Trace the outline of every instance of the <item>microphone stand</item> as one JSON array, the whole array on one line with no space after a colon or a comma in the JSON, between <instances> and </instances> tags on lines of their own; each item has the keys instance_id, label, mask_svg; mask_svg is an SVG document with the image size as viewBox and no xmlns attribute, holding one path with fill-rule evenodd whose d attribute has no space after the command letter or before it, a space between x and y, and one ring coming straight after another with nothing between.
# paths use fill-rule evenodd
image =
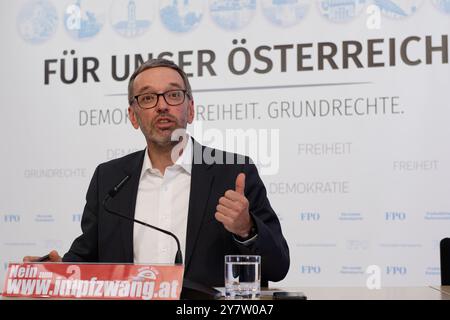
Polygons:
<instances>
[{"instance_id":1,"label":"microphone stand","mask_svg":"<svg viewBox=\"0 0 450 320\"><path fill-rule=\"evenodd\" d=\"M108 200L112 198L110 196L108 193L103 201L103 206L104 208L107 212L120 217L128 220L132 222L136 222L137 223L153 229L161 232L171 236L174 238L177 244L177 250L175 260L175 264L179 265L183 265L183 261L180 243L178 238L172 233L166 230L157 227L146 223L141 221L124 215L118 212L112 210L108 208L106 204L107 204Z\"/></svg>"},{"instance_id":2,"label":"microphone stand","mask_svg":"<svg viewBox=\"0 0 450 320\"><path fill-rule=\"evenodd\" d=\"M176 240L177 246L177 251L175 259L175 264L182 265L183 261L179 239L172 233L168 231L127 216L123 214L108 208L107 203L110 199L115 197L116 195L129 179L131 175L127 175L112 189L108 193L105 197L102 203L103 207L107 212L125 219L129 221L137 223L172 236ZM183 277L183 285L181 293L181 299L188 300L209 300L222 298L221 292L213 288L204 285Z\"/></svg>"}]
</instances>

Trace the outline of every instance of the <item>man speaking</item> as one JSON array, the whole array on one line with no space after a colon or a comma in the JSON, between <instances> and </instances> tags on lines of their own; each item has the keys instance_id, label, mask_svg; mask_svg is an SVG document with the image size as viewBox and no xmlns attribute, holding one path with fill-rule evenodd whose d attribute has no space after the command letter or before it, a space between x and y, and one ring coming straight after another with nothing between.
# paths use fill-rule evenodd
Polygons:
<instances>
[{"instance_id":1,"label":"man speaking","mask_svg":"<svg viewBox=\"0 0 450 320\"><path fill-rule=\"evenodd\" d=\"M55 250L49 254L49 261L120 263L172 263L177 252L177 245L172 237L110 213L115 212L171 232L179 239L185 266L184 278L209 286L224 286L224 256L231 254L249 254L261 256L261 276L263 285L270 281L280 281L286 276L290 263L288 246L283 236L279 221L268 200L265 188L254 165L249 158L202 146L186 133L186 126L194 120L194 102L190 85L186 74L173 62L162 59L151 59L142 64L131 76L128 87L129 117L134 129L141 129L147 144L147 149L98 165L91 182L86 197L86 203L81 222L82 234L74 241L69 251L61 258ZM105 206L104 202L115 186L116 191ZM37 257L26 256L23 261L37 261Z\"/></svg>"}]
</instances>

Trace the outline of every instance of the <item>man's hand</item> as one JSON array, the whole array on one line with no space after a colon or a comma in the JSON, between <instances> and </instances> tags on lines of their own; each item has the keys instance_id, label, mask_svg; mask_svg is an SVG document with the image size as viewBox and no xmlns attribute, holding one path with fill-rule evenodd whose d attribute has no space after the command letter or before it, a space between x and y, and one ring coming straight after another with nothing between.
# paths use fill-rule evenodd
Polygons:
<instances>
[{"instance_id":1,"label":"man's hand","mask_svg":"<svg viewBox=\"0 0 450 320\"><path fill-rule=\"evenodd\" d=\"M248 237L252 227L253 223L249 213L249 203L244 194L245 184L245 173L240 173L237 177L235 190L227 190L224 195L219 199L219 203L216 208L215 218L224 225L225 229L234 234L244 238Z\"/></svg>"},{"instance_id":2,"label":"man's hand","mask_svg":"<svg viewBox=\"0 0 450 320\"><path fill-rule=\"evenodd\" d=\"M48 259L44 260L46 261L53 262L62 262L62 258L59 255L57 251L53 250L48 254ZM35 256L26 256L23 258L23 262L44 262L40 259L43 257Z\"/></svg>"}]
</instances>

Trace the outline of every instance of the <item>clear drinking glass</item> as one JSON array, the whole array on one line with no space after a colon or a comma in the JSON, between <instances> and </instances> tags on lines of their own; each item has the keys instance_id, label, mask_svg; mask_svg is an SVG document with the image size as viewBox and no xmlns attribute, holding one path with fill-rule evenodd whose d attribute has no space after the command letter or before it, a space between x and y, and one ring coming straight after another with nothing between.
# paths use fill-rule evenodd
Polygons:
<instances>
[{"instance_id":1,"label":"clear drinking glass","mask_svg":"<svg viewBox=\"0 0 450 320\"><path fill-rule=\"evenodd\" d=\"M254 299L260 297L261 269L261 257L257 255L225 255L225 296L229 299Z\"/></svg>"}]
</instances>

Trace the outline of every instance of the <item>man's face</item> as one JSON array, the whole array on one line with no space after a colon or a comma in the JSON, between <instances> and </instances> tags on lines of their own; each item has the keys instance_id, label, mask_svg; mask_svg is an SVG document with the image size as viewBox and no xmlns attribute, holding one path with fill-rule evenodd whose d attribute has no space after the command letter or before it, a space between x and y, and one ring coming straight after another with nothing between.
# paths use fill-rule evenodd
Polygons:
<instances>
[{"instance_id":1,"label":"man's face","mask_svg":"<svg viewBox=\"0 0 450 320\"><path fill-rule=\"evenodd\" d=\"M157 104L153 109L143 109L139 107L136 100L133 103L128 109L131 122L135 129L140 128L148 142L163 146L172 145L178 142L171 142L171 136L173 131L180 128L186 128L188 123L192 123L194 116L193 100L191 100L186 96L182 104L175 106L171 106L166 103L163 96L159 96ZM163 93L171 90L186 89L182 78L176 70L166 67L156 67L144 71L135 78L133 88L133 95L135 96L144 93Z\"/></svg>"}]
</instances>

